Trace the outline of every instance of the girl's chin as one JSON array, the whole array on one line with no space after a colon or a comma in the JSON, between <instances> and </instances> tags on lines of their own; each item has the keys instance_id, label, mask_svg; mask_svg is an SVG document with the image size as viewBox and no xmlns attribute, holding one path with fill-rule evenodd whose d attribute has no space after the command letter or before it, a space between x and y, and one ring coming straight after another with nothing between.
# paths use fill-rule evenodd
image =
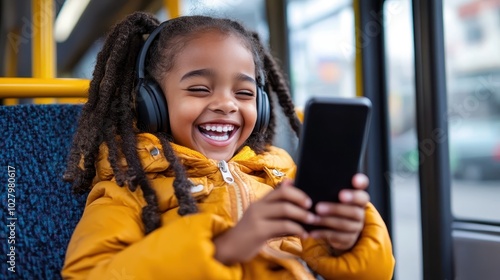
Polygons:
<instances>
[{"instance_id":1,"label":"girl's chin","mask_svg":"<svg viewBox=\"0 0 500 280\"><path fill-rule=\"evenodd\" d=\"M230 146L233 142L234 137L231 137L226 140L224 140L214 139L200 133L202 140L211 146L218 147L225 147Z\"/></svg>"},{"instance_id":2,"label":"girl's chin","mask_svg":"<svg viewBox=\"0 0 500 280\"><path fill-rule=\"evenodd\" d=\"M211 152L207 152L203 153L207 158L219 161L222 160L228 161L234 156L234 152L228 151L222 151L218 152L212 151Z\"/></svg>"},{"instance_id":3,"label":"girl's chin","mask_svg":"<svg viewBox=\"0 0 500 280\"><path fill-rule=\"evenodd\" d=\"M226 140L220 140L211 138L198 131L195 136L196 149L203 154L208 158L216 160L228 160L232 158L238 149L238 145L237 141L241 135L239 130Z\"/></svg>"}]
</instances>

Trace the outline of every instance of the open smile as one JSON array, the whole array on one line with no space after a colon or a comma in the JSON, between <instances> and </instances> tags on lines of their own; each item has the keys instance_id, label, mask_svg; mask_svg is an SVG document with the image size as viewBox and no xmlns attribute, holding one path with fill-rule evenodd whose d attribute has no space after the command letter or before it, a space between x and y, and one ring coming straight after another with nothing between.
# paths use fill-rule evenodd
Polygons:
<instances>
[{"instance_id":1,"label":"open smile","mask_svg":"<svg viewBox=\"0 0 500 280\"><path fill-rule=\"evenodd\" d=\"M228 141L234 134L239 128L239 127L232 124L223 124L211 123L207 123L198 126L198 129L203 136L213 141L222 142Z\"/></svg>"}]
</instances>

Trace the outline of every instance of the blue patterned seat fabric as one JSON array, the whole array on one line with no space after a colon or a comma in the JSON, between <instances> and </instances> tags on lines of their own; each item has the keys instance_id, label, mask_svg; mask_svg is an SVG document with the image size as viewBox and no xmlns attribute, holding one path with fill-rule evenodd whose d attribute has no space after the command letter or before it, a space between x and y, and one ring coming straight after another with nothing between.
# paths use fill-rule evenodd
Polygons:
<instances>
[{"instance_id":1,"label":"blue patterned seat fabric","mask_svg":"<svg viewBox=\"0 0 500 280\"><path fill-rule=\"evenodd\" d=\"M0 173L2 210L0 212L2 226L1 230L1 266L0 279L60 279L60 272L63 262L66 248L72 233L83 211L86 195L72 195L70 184L63 181L62 176L66 166L66 160L82 105L58 105L32 105L0 106L0 129L1 135L0 164L1 168ZM9 177L11 184L9 197Z\"/></svg>"}]
</instances>

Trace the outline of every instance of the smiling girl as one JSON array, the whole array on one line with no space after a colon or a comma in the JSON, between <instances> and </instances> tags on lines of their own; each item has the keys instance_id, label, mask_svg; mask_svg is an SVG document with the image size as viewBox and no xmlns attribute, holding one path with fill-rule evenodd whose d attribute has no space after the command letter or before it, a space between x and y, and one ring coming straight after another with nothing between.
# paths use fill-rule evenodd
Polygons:
<instances>
[{"instance_id":1,"label":"smiling girl","mask_svg":"<svg viewBox=\"0 0 500 280\"><path fill-rule=\"evenodd\" d=\"M294 112L287 84L273 58L264 48L256 35L234 21L200 16L179 17L161 24L149 14L136 12L114 27L99 54L90 87L88 101L84 106L71 151L65 178L72 182L75 192L90 191L83 215L74 232L68 247L62 275L66 279L387 279L391 279L394 267L391 243L384 223L371 203L365 190L368 185L367 177L359 173L353 179L354 190L343 190L339 196L341 203L319 203L312 214L310 197L292 185L296 167L288 154L271 143L275 133L274 109L265 90L276 97L288 118L292 128L298 135L300 124ZM324 230L305 232L300 222L324 226Z\"/></svg>"}]
</instances>

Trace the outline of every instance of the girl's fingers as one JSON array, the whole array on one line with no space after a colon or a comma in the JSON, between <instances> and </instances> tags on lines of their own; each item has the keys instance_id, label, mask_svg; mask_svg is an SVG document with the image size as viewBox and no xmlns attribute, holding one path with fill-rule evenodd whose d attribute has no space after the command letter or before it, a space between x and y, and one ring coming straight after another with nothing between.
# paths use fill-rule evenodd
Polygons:
<instances>
[{"instance_id":1,"label":"girl's fingers","mask_svg":"<svg viewBox=\"0 0 500 280\"><path fill-rule=\"evenodd\" d=\"M328 228L329 230L333 230L341 232L350 233L358 233L362 230L363 226L363 222L361 221L348 219L344 218L334 217L318 217L318 219L315 224L316 225L322 226Z\"/></svg>"},{"instance_id":2,"label":"girl's fingers","mask_svg":"<svg viewBox=\"0 0 500 280\"><path fill-rule=\"evenodd\" d=\"M356 221L363 221L364 219L365 212L364 208L354 205L338 203L321 202L317 204L315 209L318 216L323 217L336 217L348 219Z\"/></svg>"},{"instance_id":3,"label":"girl's fingers","mask_svg":"<svg viewBox=\"0 0 500 280\"><path fill-rule=\"evenodd\" d=\"M293 185L291 180L285 179L278 188L273 191L262 199L269 202L276 201L287 201L295 204L303 208L308 209L312 206L312 200L301 190L297 188Z\"/></svg>"},{"instance_id":4,"label":"girl's fingers","mask_svg":"<svg viewBox=\"0 0 500 280\"><path fill-rule=\"evenodd\" d=\"M354 175L352 179L352 184L355 189L364 190L368 187L369 183L369 179L366 175L361 173L358 173Z\"/></svg>"},{"instance_id":5,"label":"girl's fingers","mask_svg":"<svg viewBox=\"0 0 500 280\"><path fill-rule=\"evenodd\" d=\"M365 207L368 202L370 201L370 197L368 193L367 192L363 190L359 190L343 189L339 194L339 201L345 204L355 205L361 207Z\"/></svg>"},{"instance_id":6,"label":"girl's fingers","mask_svg":"<svg viewBox=\"0 0 500 280\"><path fill-rule=\"evenodd\" d=\"M270 219L277 220L277 219L284 220L290 220L307 224L313 224L318 221L318 217L312 213L292 203L282 201L284 202L278 202L266 205L265 209L261 209L264 213L266 219Z\"/></svg>"},{"instance_id":7,"label":"girl's fingers","mask_svg":"<svg viewBox=\"0 0 500 280\"><path fill-rule=\"evenodd\" d=\"M293 235L302 236L300 237L305 238L308 236L307 232L303 229L301 225L293 221L289 220L282 220L280 221L269 221L264 225L264 229L261 229L266 231L267 235L267 239L280 236Z\"/></svg>"},{"instance_id":8,"label":"girl's fingers","mask_svg":"<svg viewBox=\"0 0 500 280\"><path fill-rule=\"evenodd\" d=\"M337 231L327 230L316 230L311 232L310 232L309 236L316 239L323 239L327 241L332 247L338 250L347 250L351 249L354 245L359 235L354 233L349 233Z\"/></svg>"}]
</instances>

